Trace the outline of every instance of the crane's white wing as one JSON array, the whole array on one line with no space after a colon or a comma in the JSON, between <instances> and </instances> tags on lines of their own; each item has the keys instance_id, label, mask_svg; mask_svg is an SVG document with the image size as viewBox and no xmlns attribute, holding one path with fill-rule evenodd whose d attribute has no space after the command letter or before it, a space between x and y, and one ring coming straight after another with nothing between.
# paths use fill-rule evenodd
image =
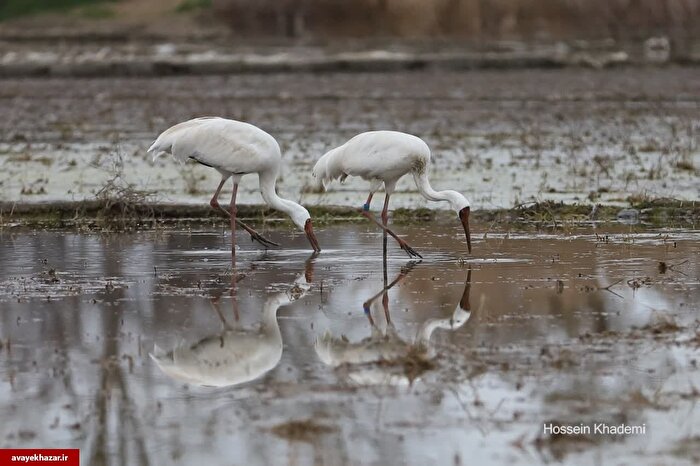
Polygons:
<instances>
[{"instance_id":1,"label":"crane's white wing","mask_svg":"<svg viewBox=\"0 0 700 466\"><path fill-rule=\"evenodd\" d=\"M416 136L404 133L392 131L372 131L357 135L341 146L326 153L314 166L313 175L326 186L330 181L348 176L357 176L367 180L381 180L388 183L394 182L404 175L412 171L423 169L430 163L430 151L426 143Z\"/></svg>"},{"instance_id":2,"label":"crane's white wing","mask_svg":"<svg viewBox=\"0 0 700 466\"><path fill-rule=\"evenodd\" d=\"M202 164L226 172L240 174L258 172L266 170L279 164L281 155L279 146L273 137L264 131L247 123L215 117L204 117L187 121L176 125L163 132L149 149L149 152L168 152L181 161L192 159Z\"/></svg>"}]
</instances>

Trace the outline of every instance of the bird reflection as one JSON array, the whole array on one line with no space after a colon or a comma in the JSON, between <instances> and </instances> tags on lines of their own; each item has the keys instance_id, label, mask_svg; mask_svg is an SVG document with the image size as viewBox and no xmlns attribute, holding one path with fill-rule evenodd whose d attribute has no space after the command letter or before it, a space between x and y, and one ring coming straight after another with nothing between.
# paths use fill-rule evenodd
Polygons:
<instances>
[{"instance_id":1,"label":"bird reflection","mask_svg":"<svg viewBox=\"0 0 700 466\"><path fill-rule=\"evenodd\" d=\"M364 310L371 328L371 335L358 342L351 342L345 336L339 337L334 336L328 331L316 340L315 350L322 362L330 366L344 369L345 374L355 383L366 385L406 385L412 383L421 371L415 371L415 367L430 367L430 361L435 355L435 350L431 343L431 338L436 329L455 330L465 325L472 315L470 305L471 267L468 271L463 294L453 313L448 318L437 318L426 320L421 326L413 341L404 340L397 331L390 317L388 294L389 290L400 282L414 269L416 262L412 261L402 268L398 275L392 282L387 284L385 267L385 286L381 291L368 299L363 305ZM386 325L384 332L377 326L371 312L371 305L381 298Z\"/></svg>"},{"instance_id":2,"label":"bird reflection","mask_svg":"<svg viewBox=\"0 0 700 466\"><path fill-rule=\"evenodd\" d=\"M169 351L164 351L156 345L151 357L165 374L177 380L201 386L222 387L242 384L259 378L277 366L282 356L283 346L282 336L277 320L277 311L282 307L304 296L310 288L313 274L313 265L315 253L306 262L305 271L298 276L291 287L287 291L271 294L264 303L261 323L258 329L239 328L237 320L233 325L228 323L218 307L218 303L212 302L223 325L223 330L219 333L205 338L193 344L179 346ZM237 318L238 310L234 294L232 293L234 312Z\"/></svg>"}]
</instances>

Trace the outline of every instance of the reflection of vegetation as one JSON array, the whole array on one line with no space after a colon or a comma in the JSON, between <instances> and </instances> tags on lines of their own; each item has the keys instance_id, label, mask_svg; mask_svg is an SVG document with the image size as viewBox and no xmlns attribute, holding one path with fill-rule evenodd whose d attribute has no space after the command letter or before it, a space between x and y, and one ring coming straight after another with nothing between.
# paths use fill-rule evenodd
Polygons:
<instances>
[{"instance_id":1,"label":"reflection of vegetation","mask_svg":"<svg viewBox=\"0 0 700 466\"><path fill-rule=\"evenodd\" d=\"M96 414L90 427L91 435L87 448L87 455L90 459L89 464L97 466L105 466L113 463L110 458L110 452L117 450L120 463L146 466L150 464L145 438L138 410L130 393L130 388L120 364L120 326L123 318L120 310L115 312L105 313L102 322L103 352L100 361L99 377L100 383L96 390L95 400ZM113 274L118 275L121 270L115 269Z\"/></svg>"},{"instance_id":2,"label":"reflection of vegetation","mask_svg":"<svg viewBox=\"0 0 700 466\"><path fill-rule=\"evenodd\" d=\"M378 365L386 367L396 367L402 369L405 377L411 383L420 377L425 372L435 369L437 365L436 361L428 355L428 348L425 347L425 343L421 342L408 348L406 354L392 360L383 360L378 362Z\"/></svg>"},{"instance_id":3,"label":"reflection of vegetation","mask_svg":"<svg viewBox=\"0 0 700 466\"><path fill-rule=\"evenodd\" d=\"M6 0L0 3L0 20L50 11L62 11L81 6L88 6L87 15L93 14L97 11L104 15L105 9L93 10L98 7L94 4L103 3L111 0L53 0L49 1L43 0Z\"/></svg>"},{"instance_id":4,"label":"reflection of vegetation","mask_svg":"<svg viewBox=\"0 0 700 466\"><path fill-rule=\"evenodd\" d=\"M205 9L212 7L212 0L182 0L176 8L176 12L187 12Z\"/></svg>"},{"instance_id":5,"label":"reflection of vegetation","mask_svg":"<svg viewBox=\"0 0 700 466\"><path fill-rule=\"evenodd\" d=\"M300 441L312 443L319 435L333 433L336 429L326 425L316 423L313 419L306 419L308 420L296 421L291 421L280 424L272 428L271 431L276 435L290 441Z\"/></svg>"}]
</instances>

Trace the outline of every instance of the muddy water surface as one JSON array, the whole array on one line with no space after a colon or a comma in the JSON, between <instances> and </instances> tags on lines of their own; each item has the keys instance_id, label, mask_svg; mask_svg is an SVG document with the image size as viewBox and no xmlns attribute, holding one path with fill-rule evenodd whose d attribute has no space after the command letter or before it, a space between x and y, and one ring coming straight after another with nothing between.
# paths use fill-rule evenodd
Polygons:
<instances>
[{"instance_id":1,"label":"muddy water surface","mask_svg":"<svg viewBox=\"0 0 700 466\"><path fill-rule=\"evenodd\" d=\"M364 225L340 225L317 232L324 251L311 257L303 234L290 236L287 229L267 232L287 248L263 252L241 235L236 269L232 272L228 237L220 231L165 231L110 235L5 230L0 237L0 447L80 447L85 464L526 464L561 461L568 464L691 464L700 458L698 399L700 343L698 329L700 233L693 231L651 231L629 226L599 230L578 229L556 233L491 233L475 242L473 257L466 257L458 226L397 228L425 258L412 262L391 242L384 268L380 234ZM545 423L579 424L645 425L645 435L551 436L542 431Z\"/></svg>"}]
</instances>

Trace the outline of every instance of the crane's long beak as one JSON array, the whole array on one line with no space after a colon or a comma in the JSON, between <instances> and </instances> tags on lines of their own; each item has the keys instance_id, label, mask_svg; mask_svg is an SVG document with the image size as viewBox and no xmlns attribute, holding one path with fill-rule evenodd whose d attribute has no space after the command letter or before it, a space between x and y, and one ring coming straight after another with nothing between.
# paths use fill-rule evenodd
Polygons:
<instances>
[{"instance_id":1,"label":"crane's long beak","mask_svg":"<svg viewBox=\"0 0 700 466\"><path fill-rule=\"evenodd\" d=\"M310 243L312 247L315 252L320 252L321 250L320 246L316 237L313 230L311 219L307 219L305 223L304 230Z\"/></svg>"},{"instance_id":2,"label":"crane's long beak","mask_svg":"<svg viewBox=\"0 0 700 466\"><path fill-rule=\"evenodd\" d=\"M459 217L464 229L468 250L470 254L472 252L469 223L470 207L466 207L459 211Z\"/></svg>"}]
</instances>

